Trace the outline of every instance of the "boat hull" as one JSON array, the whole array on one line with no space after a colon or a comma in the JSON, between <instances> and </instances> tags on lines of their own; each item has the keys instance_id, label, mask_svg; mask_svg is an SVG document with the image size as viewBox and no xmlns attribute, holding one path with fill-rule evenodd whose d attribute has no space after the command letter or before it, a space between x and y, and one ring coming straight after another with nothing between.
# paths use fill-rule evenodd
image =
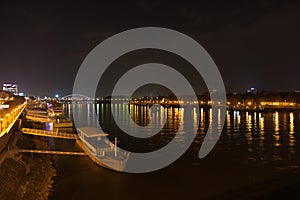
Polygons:
<instances>
[{"instance_id":1,"label":"boat hull","mask_svg":"<svg viewBox=\"0 0 300 200\"><path fill-rule=\"evenodd\" d=\"M29 115L26 115L26 120L30 121L43 123L50 122L50 119L46 117L42 117Z\"/></svg>"},{"instance_id":2,"label":"boat hull","mask_svg":"<svg viewBox=\"0 0 300 200\"><path fill-rule=\"evenodd\" d=\"M114 171L123 172L126 166L125 164L123 165L114 165L114 168L111 167L102 162L93 155L93 151L92 153L83 143L79 137L77 140L76 138L76 143L82 148L89 157L92 160L97 164L103 167ZM128 158L123 162L126 163L128 159ZM129 155L128 156L129 158Z\"/></svg>"}]
</instances>

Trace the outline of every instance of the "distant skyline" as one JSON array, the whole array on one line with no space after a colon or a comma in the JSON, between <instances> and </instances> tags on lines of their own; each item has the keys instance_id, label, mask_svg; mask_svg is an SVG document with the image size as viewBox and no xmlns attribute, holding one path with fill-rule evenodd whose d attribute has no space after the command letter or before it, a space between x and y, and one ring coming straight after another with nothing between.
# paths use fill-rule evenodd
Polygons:
<instances>
[{"instance_id":1,"label":"distant skyline","mask_svg":"<svg viewBox=\"0 0 300 200\"><path fill-rule=\"evenodd\" d=\"M142 87L135 91L132 95L132 97L142 97L146 96L150 97L167 96L173 96L172 92L168 89L155 84L156 85L146 85ZM73 93L53 93L44 95L40 95L24 93L24 90L22 90L17 93L22 95L29 96L34 96L44 98L44 97L51 98L59 98L71 95ZM254 88L256 93L260 94L264 93L268 94L269 93L279 94L280 93L284 94L287 93L293 93L297 94L300 93L300 90L283 91L279 91L261 90ZM251 88L245 88L245 90L241 91L227 91L227 94L242 94L251 93L255 94L251 90L250 92ZM197 95L200 95L207 94L208 91L204 90L198 92ZM98 97L107 97L111 95L99 94L95 96ZM124 97L127 95L121 94L116 96ZM0 83L1 85L0 91L3 91L2 88L3 83ZM181 94L178 96L185 96L187 95Z\"/></svg>"},{"instance_id":2,"label":"distant skyline","mask_svg":"<svg viewBox=\"0 0 300 200\"><path fill-rule=\"evenodd\" d=\"M289 91L300 90L300 63L299 59L300 53L300 2L294 1L274 1L270 0L229 2L223 1L195 1L195 3L187 3L152 1L131 1L118 4L86 3L51 1L47 2L33 1L8 1L2 0L0 4L0 24L1 28L0 37L0 84L8 82L19 84L19 91L31 95L45 96L66 95L71 93L74 79L82 61L93 48L107 38L119 32L138 27L155 26L173 29L188 35L198 41L208 52L214 60L220 71L224 81L227 92L244 92L251 87L255 87L259 91ZM115 69L120 69L127 65L132 65L132 60L126 59ZM151 54L142 58L148 59L155 54Z\"/></svg>"}]
</instances>

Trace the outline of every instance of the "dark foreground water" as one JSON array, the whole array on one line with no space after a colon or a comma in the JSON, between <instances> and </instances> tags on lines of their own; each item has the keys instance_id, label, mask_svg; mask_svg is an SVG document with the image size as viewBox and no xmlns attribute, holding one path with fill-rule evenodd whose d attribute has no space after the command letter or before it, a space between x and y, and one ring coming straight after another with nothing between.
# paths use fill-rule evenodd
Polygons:
<instances>
[{"instance_id":1,"label":"dark foreground water","mask_svg":"<svg viewBox=\"0 0 300 200\"><path fill-rule=\"evenodd\" d=\"M279 197L286 198L296 198L298 185L300 186L300 152L299 147L300 115L296 112L274 112L270 113L250 112L228 112L224 130L217 144L211 153L203 159L198 159L198 153L210 121L210 111L200 110L202 112L193 114L194 126L196 137L189 150L178 160L169 166L156 172L141 174L118 173L102 168L91 161L87 156L54 156L54 161L58 171L51 199L58 199L193 199L262 199ZM120 104L111 106L100 104L77 104L76 113L82 116L84 123L80 125L92 125L99 122L91 117L95 112L100 119L102 128L112 136L118 136L121 147L138 152L143 152L157 149L168 143L176 133L184 136L186 132L178 127L184 124L183 114L185 109L164 109L162 116L156 116L155 123L162 123L163 116L167 116L167 123L159 134L149 140L136 140L125 136L114 123L109 109L115 109L124 114L124 124L129 120L126 114L130 111L131 117L140 125L146 125L149 121L149 110L145 107L138 107ZM60 150L81 151L74 141L69 140L49 139L48 143L51 149ZM65 115L70 115L72 111L71 105L65 104Z\"/></svg>"}]
</instances>

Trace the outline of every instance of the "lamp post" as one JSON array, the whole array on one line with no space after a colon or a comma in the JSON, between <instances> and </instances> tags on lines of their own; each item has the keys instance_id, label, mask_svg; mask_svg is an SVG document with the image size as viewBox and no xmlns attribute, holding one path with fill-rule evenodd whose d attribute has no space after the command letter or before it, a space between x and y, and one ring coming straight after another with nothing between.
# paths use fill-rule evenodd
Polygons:
<instances>
[{"instance_id":1,"label":"lamp post","mask_svg":"<svg viewBox=\"0 0 300 200\"><path fill-rule=\"evenodd\" d=\"M10 114L6 114L7 118L7 128L9 125L9 118Z\"/></svg>"},{"instance_id":2,"label":"lamp post","mask_svg":"<svg viewBox=\"0 0 300 200\"><path fill-rule=\"evenodd\" d=\"M0 128L0 133L2 133L2 128L3 118L0 118L0 125L1 123L0 127L1 129Z\"/></svg>"}]
</instances>

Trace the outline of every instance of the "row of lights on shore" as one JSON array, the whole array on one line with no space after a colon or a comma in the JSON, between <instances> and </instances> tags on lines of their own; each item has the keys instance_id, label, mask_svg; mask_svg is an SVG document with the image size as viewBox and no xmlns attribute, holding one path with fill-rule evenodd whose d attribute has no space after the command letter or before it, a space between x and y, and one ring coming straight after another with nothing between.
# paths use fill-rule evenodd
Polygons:
<instances>
[{"instance_id":1,"label":"row of lights on shore","mask_svg":"<svg viewBox=\"0 0 300 200\"><path fill-rule=\"evenodd\" d=\"M15 114L19 111L20 111L21 108L26 107L24 106L28 103L26 102L24 102L24 103L15 108L9 113L5 114L7 121L6 129L5 130L7 131L3 131L3 123L5 120L5 118L0 118L0 136L1 138L4 134L5 133L7 132L9 121L10 116L16 117L15 116Z\"/></svg>"}]
</instances>

